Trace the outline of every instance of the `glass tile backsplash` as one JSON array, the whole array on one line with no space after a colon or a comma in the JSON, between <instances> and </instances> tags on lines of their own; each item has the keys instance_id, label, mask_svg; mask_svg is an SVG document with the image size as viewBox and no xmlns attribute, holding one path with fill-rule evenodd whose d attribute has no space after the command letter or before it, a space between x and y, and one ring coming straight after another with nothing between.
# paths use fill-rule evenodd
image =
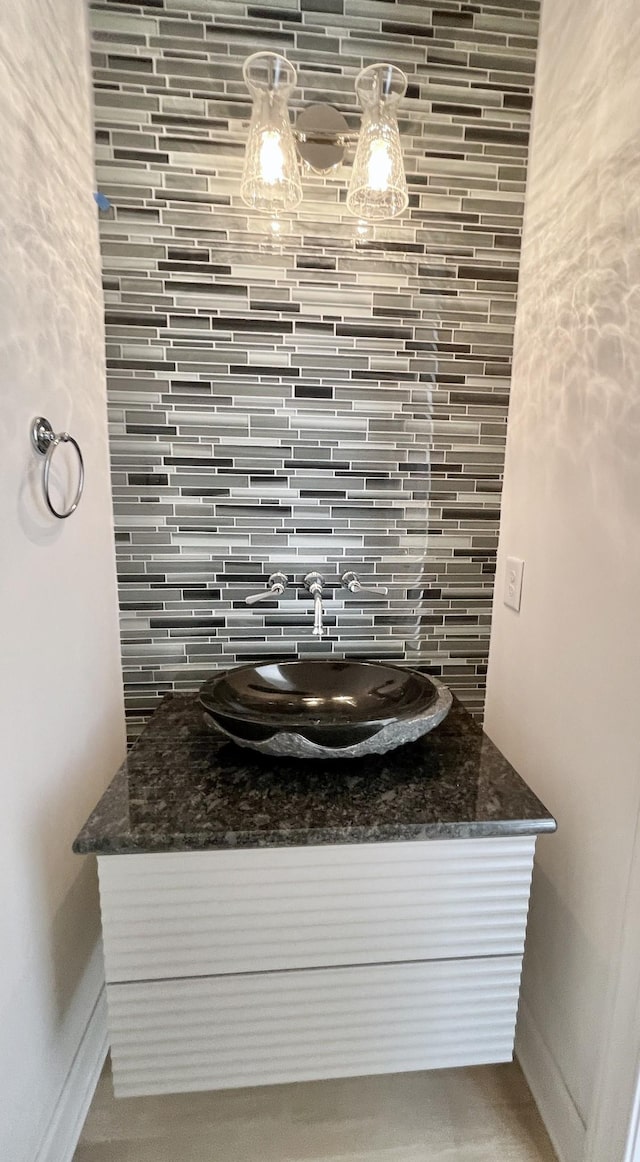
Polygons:
<instances>
[{"instance_id":1,"label":"glass tile backsplash","mask_svg":"<svg viewBox=\"0 0 640 1162\"><path fill-rule=\"evenodd\" d=\"M273 6L226 0L154 0L145 4L99 0L91 4L98 188L112 204L100 217L105 297L111 450L126 699L133 734L166 691L196 688L214 668L269 657L348 655L427 665L477 711L482 709L499 514L538 16L536 0L425 4L374 0L280 0ZM353 82L362 67L380 60L401 66L410 82L398 116L411 202L401 218L371 226L349 215L345 203L354 146L339 169L324 177L303 172L303 202L277 221L254 214L238 194L251 103L241 73L245 57L264 48L282 53L295 65L300 83L290 102L292 117L306 104L326 101L342 111L353 131L360 125ZM326 574L328 637L312 638L312 603L300 583L310 567ZM294 582L279 603L248 608L243 601L279 568ZM338 576L352 567L365 583L389 586L386 598L353 597L338 588Z\"/></svg>"}]
</instances>

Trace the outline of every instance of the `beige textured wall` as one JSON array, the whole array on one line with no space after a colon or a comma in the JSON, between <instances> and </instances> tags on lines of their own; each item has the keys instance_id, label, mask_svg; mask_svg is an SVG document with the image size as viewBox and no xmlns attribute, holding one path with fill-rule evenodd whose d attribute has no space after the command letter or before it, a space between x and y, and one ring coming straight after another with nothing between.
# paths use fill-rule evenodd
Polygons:
<instances>
[{"instance_id":1,"label":"beige textured wall","mask_svg":"<svg viewBox=\"0 0 640 1162\"><path fill-rule=\"evenodd\" d=\"M580 1130L589 1130L622 919L640 796L640 638L638 616L640 585L640 55L640 6L630 0L548 0L543 13L508 435L507 459L485 728L557 816L558 834L540 842L523 987L522 1052L539 1059L541 1088L550 1076L549 1102L565 1102L565 1157L579 1148ZM523 603L518 615L501 604L506 554L525 559ZM611 1144L607 1162L619 1157Z\"/></svg>"},{"instance_id":2,"label":"beige textured wall","mask_svg":"<svg viewBox=\"0 0 640 1162\"><path fill-rule=\"evenodd\" d=\"M122 757L123 727L104 393L104 349L96 211L93 201L92 132L84 6L77 0L5 0L0 9L0 134L3 176L0 203L0 608L2 655L0 671L0 949L0 1157L11 1162L30 1162L49 1121L100 987L100 958L94 954L99 928L94 865L70 854L72 838ZM41 468L29 444L30 421L39 412L78 437L86 457L86 493L78 512L67 521L55 521L44 509L40 492Z\"/></svg>"}]
</instances>

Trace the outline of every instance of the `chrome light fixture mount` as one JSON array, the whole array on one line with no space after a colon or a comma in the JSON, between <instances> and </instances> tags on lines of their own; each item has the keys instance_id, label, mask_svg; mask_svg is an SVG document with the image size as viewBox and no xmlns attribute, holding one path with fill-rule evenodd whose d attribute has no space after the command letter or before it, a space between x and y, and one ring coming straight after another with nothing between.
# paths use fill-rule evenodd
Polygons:
<instances>
[{"instance_id":1,"label":"chrome light fixture mount","mask_svg":"<svg viewBox=\"0 0 640 1162\"><path fill-rule=\"evenodd\" d=\"M349 133L348 123L343 115L333 107L327 104L312 104L304 109L298 114L295 131L298 151L301 157L316 174L327 174L343 162L348 142L355 137Z\"/></svg>"},{"instance_id":2,"label":"chrome light fixture mount","mask_svg":"<svg viewBox=\"0 0 640 1162\"><path fill-rule=\"evenodd\" d=\"M407 78L402 70L391 64L374 64L362 70L356 79L355 88L363 110L360 134L351 132L344 115L328 104L313 104L300 111L294 130L289 119L288 100L297 83L297 72L285 58L272 52L258 52L245 61L243 75L252 97L253 105L241 184L241 195L246 204L277 219L277 214L294 209L303 197L297 156L316 174L328 174L343 162L348 144L357 143L352 175L347 196L347 208L364 223L398 217L409 203L397 117L397 108L407 89Z\"/></svg>"}]
</instances>

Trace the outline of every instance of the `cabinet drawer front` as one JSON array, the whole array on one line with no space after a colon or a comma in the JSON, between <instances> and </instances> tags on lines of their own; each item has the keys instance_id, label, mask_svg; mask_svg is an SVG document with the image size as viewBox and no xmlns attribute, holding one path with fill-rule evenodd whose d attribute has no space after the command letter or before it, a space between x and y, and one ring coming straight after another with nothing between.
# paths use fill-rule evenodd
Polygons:
<instances>
[{"instance_id":1,"label":"cabinet drawer front","mask_svg":"<svg viewBox=\"0 0 640 1162\"><path fill-rule=\"evenodd\" d=\"M511 1059L521 967L520 957L493 957L488 959L383 965L109 985L107 991L115 1090L118 1097L233 1087L496 1062Z\"/></svg>"},{"instance_id":2,"label":"cabinet drawer front","mask_svg":"<svg viewBox=\"0 0 640 1162\"><path fill-rule=\"evenodd\" d=\"M100 857L99 862L106 973L109 982L449 957L523 954L535 837L520 838L473 839L338 846L115 856Z\"/></svg>"}]
</instances>

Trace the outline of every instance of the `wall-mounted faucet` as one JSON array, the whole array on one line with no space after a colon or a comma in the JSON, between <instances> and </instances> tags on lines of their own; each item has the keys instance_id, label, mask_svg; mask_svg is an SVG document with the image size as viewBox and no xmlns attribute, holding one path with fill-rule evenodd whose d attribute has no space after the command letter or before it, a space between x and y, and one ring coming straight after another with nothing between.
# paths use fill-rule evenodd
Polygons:
<instances>
[{"instance_id":1,"label":"wall-mounted faucet","mask_svg":"<svg viewBox=\"0 0 640 1162\"><path fill-rule=\"evenodd\" d=\"M325 628L323 623L324 609L322 595L325 582L321 574L313 570L305 576L303 582L306 588L314 600L314 620L313 635L318 636L323 636L325 632Z\"/></svg>"},{"instance_id":2,"label":"wall-mounted faucet","mask_svg":"<svg viewBox=\"0 0 640 1162\"><path fill-rule=\"evenodd\" d=\"M314 601L314 614L313 635L319 637L325 636L323 592L325 585L325 578L317 571L313 570L304 577L303 584ZM264 601L277 599L283 595L289 583L288 577L283 572L279 571L270 575L265 591L245 597L246 604L251 606ZM387 587L371 587L363 585L355 572L350 570L341 575L340 584L352 594L363 594L375 597L388 595Z\"/></svg>"},{"instance_id":3,"label":"wall-mounted faucet","mask_svg":"<svg viewBox=\"0 0 640 1162\"><path fill-rule=\"evenodd\" d=\"M275 599L283 595L288 585L288 577L283 573L278 571L272 574L268 579L268 588L261 592L246 597L245 601L247 605L253 605L263 601Z\"/></svg>"}]
</instances>

